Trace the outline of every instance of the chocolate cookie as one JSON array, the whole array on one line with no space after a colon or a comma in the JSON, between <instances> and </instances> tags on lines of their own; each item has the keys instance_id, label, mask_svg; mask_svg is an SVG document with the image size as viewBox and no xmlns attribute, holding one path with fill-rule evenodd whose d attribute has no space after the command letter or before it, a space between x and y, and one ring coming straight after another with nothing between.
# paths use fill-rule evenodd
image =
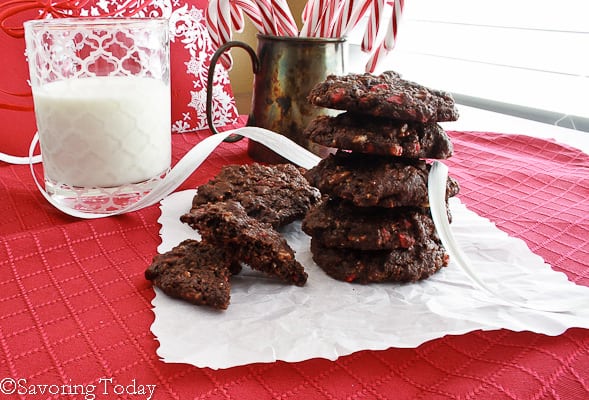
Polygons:
<instances>
[{"instance_id":1,"label":"chocolate cookie","mask_svg":"<svg viewBox=\"0 0 589 400\"><path fill-rule=\"evenodd\" d=\"M190 212L182 216L180 220L198 230L203 239L225 249L234 259L249 265L254 269L279 278L288 283L303 286L307 279L307 275L302 265L295 259L294 252L281 235L268 224L249 216L241 204L231 199L225 202L207 203L197 208L193 208Z\"/></svg>"},{"instance_id":2,"label":"chocolate cookie","mask_svg":"<svg viewBox=\"0 0 589 400\"><path fill-rule=\"evenodd\" d=\"M376 250L404 248L410 248L416 243L436 235L432 218L424 212L416 208L399 207L388 209L373 207L356 207L346 202L335 200L328 200L311 210L304 219L302 225L302 230L324 247L337 248L346 248L362 250Z\"/></svg>"},{"instance_id":3,"label":"chocolate cookie","mask_svg":"<svg viewBox=\"0 0 589 400\"><path fill-rule=\"evenodd\" d=\"M399 156L410 158L446 159L453 155L453 145L442 127L436 123L423 124L392 119L369 116L362 114L346 112L333 117L329 116L318 116L306 127L305 134L311 141L324 146L372 154Z\"/></svg>"},{"instance_id":4,"label":"chocolate cookie","mask_svg":"<svg viewBox=\"0 0 589 400\"><path fill-rule=\"evenodd\" d=\"M314 261L328 275L335 279L348 282L366 283L385 282L413 282L427 278L448 264L448 256L440 243L433 239L428 239L407 249L396 249L388 251L367 251L329 248L321 246L318 241L312 238L311 243L311 249Z\"/></svg>"},{"instance_id":5,"label":"chocolate cookie","mask_svg":"<svg viewBox=\"0 0 589 400\"><path fill-rule=\"evenodd\" d=\"M443 91L428 88L417 83L402 79L397 73L389 71L377 76L369 74L352 74L341 76L331 75L312 89L308 97L309 101L314 105L395 119L425 123L430 122L453 121L457 120L458 114L452 94Z\"/></svg>"},{"instance_id":6,"label":"chocolate cookie","mask_svg":"<svg viewBox=\"0 0 589 400\"><path fill-rule=\"evenodd\" d=\"M427 187L428 176L431 166L423 160L387 157L351 152L339 151L318 162L320 163L305 174L311 185L315 186L324 194L329 196L348 200L359 207L368 207L375 206L388 208L406 206L427 207L429 203ZM446 198L454 196L459 192L458 183L450 176L447 181L446 192Z\"/></svg>"},{"instance_id":7,"label":"chocolate cookie","mask_svg":"<svg viewBox=\"0 0 589 400\"><path fill-rule=\"evenodd\" d=\"M153 281L153 285L160 288L163 292L172 297L183 299L191 303L199 305L207 305L219 309L226 309L230 301L230 281L232 260L224 250L209 244L188 239L184 241L166 253L154 256L152 263L145 272L146 279Z\"/></svg>"},{"instance_id":8,"label":"chocolate cookie","mask_svg":"<svg viewBox=\"0 0 589 400\"><path fill-rule=\"evenodd\" d=\"M283 164L268 166L255 163L248 165L231 165L223 167L217 176L205 184L198 187L197 193L193 199L192 207L197 208L206 203L230 200L238 201L245 209L248 215L259 220L270 224L274 227L280 227L303 217L309 208L320 200L319 190L310 186L298 168L290 164Z\"/></svg>"}]
</instances>

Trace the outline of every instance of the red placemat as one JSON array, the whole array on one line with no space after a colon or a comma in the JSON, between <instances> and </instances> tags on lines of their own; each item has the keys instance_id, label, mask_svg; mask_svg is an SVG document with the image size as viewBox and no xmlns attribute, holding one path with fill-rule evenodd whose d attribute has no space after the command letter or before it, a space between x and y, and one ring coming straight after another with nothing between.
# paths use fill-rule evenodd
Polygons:
<instances>
[{"instance_id":1,"label":"red placemat","mask_svg":"<svg viewBox=\"0 0 589 400\"><path fill-rule=\"evenodd\" d=\"M142 275L159 245L158 206L123 216L93 221L81 221L64 216L46 204L32 183L28 167L1 164L0 185L3 193L0 222L0 389L11 398L85 398L92 389L96 399L118 398L137 399L149 396L130 393L148 389L147 385L157 385L153 398L158 399L487 399L580 399L589 397L589 330L571 329L557 337L502 330L446 337L423 344L417 348L359 352L332 362L318 359L297 363L257 364L217 371L180 364L163 364L156 356L157 343L148 328L153 320L150 303L154 292ZM456 148L455 156L447 162L462 187L460 197L471 209L491 219L503 230L522 239L556 269L563 271L578 284L587 285L588 196L589 155L543 140L526 137L469 132L450 132ZM208 180L226 163L251 162L245 155L246 140L236 144L225 143L181 188L189 188ZM202 138L202 134L173 136L176 160ZM45 394L39 394L41 388L30 385L47 385ZM35 390L37 394L17 395Z\"/></svg>"},{"instance_id":2,"label":"red placemat","mask_svg":"<svg viewBox=\"0 0 589 400\"><path fill-rule=\"evenodd\" d=\"M491 219L503 230L512 235L524 239L532 251L541 256L557 270L565 272L574 283L589 286L589 174L589 155L578 150L549 141L518 135L486 135L473 132L465 133L453 132L451 136L456 148L455 156L448 160L451 172L462 185L460 196L470 209Z\"/></svg>"}]
</instances>

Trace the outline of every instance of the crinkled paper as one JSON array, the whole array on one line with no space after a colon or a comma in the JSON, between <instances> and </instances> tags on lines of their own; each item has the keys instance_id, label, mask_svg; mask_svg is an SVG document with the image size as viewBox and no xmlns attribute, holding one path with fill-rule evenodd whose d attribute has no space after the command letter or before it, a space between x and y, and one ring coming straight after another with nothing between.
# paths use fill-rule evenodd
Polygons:
<instances>
[{"instance_id":1,"label":"crinkled paper","mask_svg":"<svg viewBox=\"0 0 589 400\"><path fill-rule=\"evenodd\" d=\"M293 362L316 358L334 359L361 350L380 350L392 347L412 348L432 339L479 330L509 329L515 331L529 331L556 336L571 327L589 328L589 307L562 313L541 312L510 305L480 289L453 263L425 281L412 284L351 284L334 280L325 275L313 262L309 247L310 238L300 230L300 222L295 222L284 229L283 234L308 273L309 279L304 287L290 286L246 268L238 275L232 277L231 303L227 311L216 311L170 298L157 289L153 303L155 319L151 329L160 344L157 352L164 362L189 364L217 369L262 362L284 361ZM449 201L453 217L452 229L459 244L470 259L480 279L498 292L514 298L538 300L554 298L565 300L589 299L589 288L573 284L563 273L555 271L538 256L532 253L522 240L510 237L484 218L467 209L456 197ZM199 238L198 233L179 221L179 216L189 210L194 191L183 191L171 195L161 202L161 242L158 252L163 253L187 238Z\"/></svg>"}]
</instances>

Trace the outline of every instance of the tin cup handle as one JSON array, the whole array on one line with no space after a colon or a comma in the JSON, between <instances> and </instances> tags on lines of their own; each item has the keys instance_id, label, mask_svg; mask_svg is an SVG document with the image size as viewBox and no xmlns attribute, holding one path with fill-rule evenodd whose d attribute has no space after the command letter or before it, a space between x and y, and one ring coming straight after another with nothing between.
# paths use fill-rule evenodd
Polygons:
<instances>
[{"instance_id":1,"label":"tin cup handle","mask_svg":"<svg viewBox=\"0 0 589 400\"><path fill-rule=\"evenodd\" d=\"M213 134L217 134L218 132L213 122L212 109L213 85L214 73L217 62L224 52L234 47L239 47L247 51L251 58L253 73L257 74L260 68L260 62L253 48L246 43L239 41L229 41L219 47L213 55L211 59L208 71L206 101L206 115L209 128ZM227 142L236 142L242 139L242 136L233 134L227 137L224 141Z\"/></svg>"}]
</instances>

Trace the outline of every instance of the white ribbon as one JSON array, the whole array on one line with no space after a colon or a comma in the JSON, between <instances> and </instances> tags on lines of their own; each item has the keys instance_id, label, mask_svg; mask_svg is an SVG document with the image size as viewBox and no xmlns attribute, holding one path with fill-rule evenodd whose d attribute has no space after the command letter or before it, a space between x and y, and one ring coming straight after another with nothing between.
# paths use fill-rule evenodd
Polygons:
<instances>
[{"instance_id":1,"label":"white ribbon","mask_svg":"<svg viewBox=\"0 0 589 400\"><path fill-rule=\"evenodd\" d=\"M57 202L48 194L35 175L33 168L33 153L38 141L38 133L34 136L29 149L30 170L37 187L46 200L56 208L68 215L85 219L94 219L117 215L139 210L157 203L170 194L192 174L223 140L232 134L240 135L261 143L292 162L308 170L318 163L320 158L284 136L263 128L253 127L242 127L212 135L203 140L193 147L150 192L135 203L111 213L103 213L85 212L71 208Z\"/></svg>"},{"instance_id":2,"label":"white ribbon","mask_svg":"<svg viewBox=\"0 0 589 400\"><path fill-rule=\"evenodd\" d=\"M15 156L0 152L0 162L3 162L11 164L23 165L33 163L37 163L41 162L41 155L27 156L22 157L18 156Z\"/></svg>"}]
</instances>

